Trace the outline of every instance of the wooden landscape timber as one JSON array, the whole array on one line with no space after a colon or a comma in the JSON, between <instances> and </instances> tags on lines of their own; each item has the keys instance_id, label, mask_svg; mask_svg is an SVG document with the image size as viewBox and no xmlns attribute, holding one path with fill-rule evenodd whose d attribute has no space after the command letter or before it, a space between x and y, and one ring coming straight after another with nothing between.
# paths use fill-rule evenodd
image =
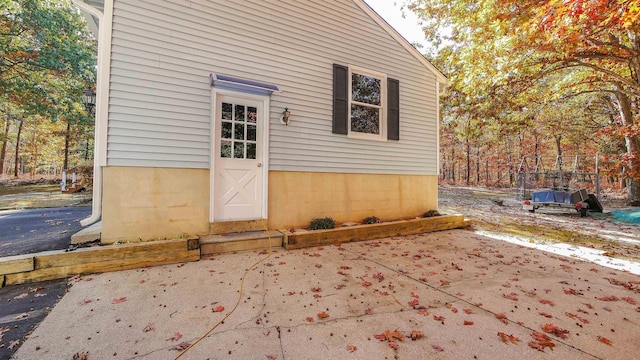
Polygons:
<instances>
[{"instance_id":1,"label":"wooden landscape timber","mask_svg":"<svg viewBox=\"0 0 640 360\"><path fill-rule=\"evenodd\" d=\"M425 218L419 218L407 220L401 220L374 224L358 225L347 227L343 227L325 230L301 231L292 232L285 230L279 230L285 235L284 240L284 246L286 250L356 241L363 241L395 236L409 235L430 232L467 227L472 223L462 215L456 214L454 215L447 215Z\"/></svg>"},{"instance_id":2,"label":"wooden landscape timber","mask_svg":"<svg viewBox=\"0 0 640 360\"><path fill-rule=\"evenodd\" d=\"M6 286L41 281L63 278L76 275L123 270L182 262L195 261L200 259L199 239L178 239L176 240L163 240L151 242L125 244L83 248L68 252L60 250L0 259L0 278L2 286Z\"/></svg>"}]
</instances>

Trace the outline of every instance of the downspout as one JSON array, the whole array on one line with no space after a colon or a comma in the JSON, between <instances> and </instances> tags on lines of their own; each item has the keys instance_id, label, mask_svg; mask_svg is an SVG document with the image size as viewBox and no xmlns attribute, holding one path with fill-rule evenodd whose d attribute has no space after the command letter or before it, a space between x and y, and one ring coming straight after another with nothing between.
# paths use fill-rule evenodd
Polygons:
<instances>
[{"instance_id":1,"label":"downspout","mask_svg":"<svg viewBox=\"0 0 640 360\"><path fill-rule=\"evenodd\" d=\"M111 39L112 33L113 0L104 0L103 9L103 13L95 8L80 0L73 0L74 4L81 10L97 18L99 22L97 63L96 98L94 157L92 213L90 217L84 219L80 222L82 226L87 226L99 220L101 216L102 204L103 172L103 168L106 164L107 133L109 90L110 66Z\"/></svg>"}]
</instances>

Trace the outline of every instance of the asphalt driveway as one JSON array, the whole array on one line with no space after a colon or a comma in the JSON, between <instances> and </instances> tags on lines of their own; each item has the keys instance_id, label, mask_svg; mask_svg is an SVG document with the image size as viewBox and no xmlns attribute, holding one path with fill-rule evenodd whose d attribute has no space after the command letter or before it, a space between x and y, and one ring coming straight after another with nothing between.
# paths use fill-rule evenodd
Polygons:
<instances>
[{"instance_id":1,"label":"asphalt driveway","mask_svg":"<svg viewBox=\"0 0 640 360\"><path fill-rule=\"evenodd\" d=\"M0 257L4 257L45 251L66 249L70 244L70 239L73 234L82 229L79 221L91 215L91 206L80 206L76 207L70 207L0 211Z\"/></svg>"}]
</instances>

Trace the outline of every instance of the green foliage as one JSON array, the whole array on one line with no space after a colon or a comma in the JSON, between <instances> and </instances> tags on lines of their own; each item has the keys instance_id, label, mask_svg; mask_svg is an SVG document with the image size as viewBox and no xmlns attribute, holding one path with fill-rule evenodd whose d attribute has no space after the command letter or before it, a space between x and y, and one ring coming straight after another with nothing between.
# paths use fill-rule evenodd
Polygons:
<instances>
[{"instance_id":1,"label":"green foliage","mask_svg":"<svg viewBox=\"0 0 640 360\"><path fill-rule=\"evenodd\" d=\"M429 210L423 214L424 219L425 218L432 217L441 216L441 214L436 210Z\"/></svg>"},{"instance_id":2,"label":"green foliage","mask_svg":"<svg viewBox=\"0 0 640 360\"><path fill-rule=\"evenodd\" d=\"M327 217L323 218L317 218L312 220L309 225L309 229L313 230L326 229L331 229L335 228L336 224L335 220L330 217Z\"/></svg>"},{"instance_id":3,"label":"green foliage","mask_svg":"<svg viewBox=\"0 0 640 360\"><path fill-rule=\"evenodd\" d=\"M369 216L365 218L362 221L363 224L373 224L380 223L381 221L378 217L374 216Z\"/></svg>"}]
</instances>

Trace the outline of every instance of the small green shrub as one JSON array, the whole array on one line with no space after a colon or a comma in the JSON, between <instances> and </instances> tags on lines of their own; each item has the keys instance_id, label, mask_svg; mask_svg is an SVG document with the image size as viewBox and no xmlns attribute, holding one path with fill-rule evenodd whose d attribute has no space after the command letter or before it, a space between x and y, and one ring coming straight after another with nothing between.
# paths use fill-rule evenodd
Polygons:
<instances>
[{"instance_id":1,"label":"small green shrub","mask_svg":"<svg viewBox=\"0 0 640 360\"><path fill-rule=\"evenodd\" d=\"M335 228L336 224L335 220L334 220L330 217L326 217L324 218L318 218L314 219L310 222L309 227L312 230L327 229L331 229Z\"/></svg>"},{"instance_id":2,"label":"small green shrub","mask_svg":"<svg viewBox=\"0 0 640 360\"><path fill-rule=\"evenodd\" d=\"M363 224L373 224L380 223L380 219L375 216L371 216L364 218L362 221Z\"/></svg>"},{"instance_id":3,"label":"small green shrub","mask_svg":"<svg viewBox=\"0 0 640 360\"><path fill-rule=\"evenodd\" d=\"M430 217L440 216L441 214L436 210L429 210L423 214L423 217L427 218Z\"/></svg>"}]
</instances>

